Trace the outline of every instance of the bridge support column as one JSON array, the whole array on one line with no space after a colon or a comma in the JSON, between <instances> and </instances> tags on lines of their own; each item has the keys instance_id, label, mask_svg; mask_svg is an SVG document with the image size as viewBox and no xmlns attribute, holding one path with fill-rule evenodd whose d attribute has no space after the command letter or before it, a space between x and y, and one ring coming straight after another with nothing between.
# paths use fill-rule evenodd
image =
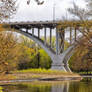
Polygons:
<instances>
[{"instance_id":1,"label":"bridge support column","mask_svg":"<svg viewBox=\"0 0 92 92\"><path fill-rule=\"evenodd\" d=\"M75 36L74 34L75 38L75 42L76 41L77 33L77 29L75 27Z\"/></svg>"},{"instance_id":2,"label":"bridge support column","mask_svg":"<svg viewBox=\"0 0 92 92\"><path fill-rule=\"evenodd\" d=\"M46 46L46 28L44 28L44 43Z\"/></svg>"},{"instance_id":3,"label":"bridge support column","mask_svg":"<svg viewBox=\"0 0 92 92\"><path fill-rule=\"evenodd\" d=\"M66 50L62 53L63 54L51 56L52 61L53 61L51 69L63 70L64 71L71 72L71 71L68 65L68 61L72 55L74 46L71 46Z\"/></svg>"},{"instance_id":4,"label":"bridge support column","mask_svg":"<svg viewBox=\"0 0 92 92\"><path fill-rule=\"evenodd\" d=\"M26 29L26 33L28 33L28 29Z\"/></svg>"},{"instance_id":5,"label":"bridge support column","mask_svg":"<svg viewBox=\"0 0 92 92\"><path fill-rule=\"evenodd\" d=\"M58 55L62 53L63 53L64 49L64 45L65 37L65 30L62 28L57 26L56 31L56 54Z\"/></svg>"},{"instance_id":6,"label":"bridge support column","mask_svg":"<svg viewBox=\"0 0 92 92\"><path fill-rule=\"evenodd\" d=\"M64 52L64 48L65 38L65 30L63 29L62 28L60 34L59 32L60 39L59 43L60 47L59 45L60 49L60 53L63 53Z\"/></svg>"},{"instance_id":7,"label":"bridge support column","mask_svg":"<svg viewBox=\"0 0 92 92\"><path fill-rule=\"evenodd\" d=\"M32 36L34 36L34 28L32 28Z\"/></svg>"},{"instance_id":8,"label":"bridge support column","mask_svg":"<svg viewBox=\"0 0 92 92\"><path fill-rule=\"evenodd\" d=\"M51 68L51 69L55 70L59 70L66 71L64 67L65 66L62 60L62 57L58 56L60 55L57 56L58 55L54 56L52 60L53 62Z\"/></svg>"},{"instance_id":9,"label":"bridge support column","mask_svg":"<svg viewBox=\"0 0 92 92\"><path fill-rule=\"evenodd\" d=\"M72 43L72 28L70 26L70 46Z\"/></svg>"},{"instance_id":10,"label":"bridge support column","mask_svg":"<svg viewBox=\"0 0 92 92\"><path fill-rule=\"evenodd\" d=\"M53 63L51 67L52 70L61 70L66 72L66 70L64 66L64 64L57 64L57 65Z\"/></svg>"},{"instance_id":11,"label":"bridge support column","mask_svg":"<svg viewBox=\"0 0 92 92\"><path fill-rule=\"evenodd\" d=\"M60 54L59 53L59 34L57 28L56 30L56 55Z\"/></svg>"},{"instance_id":12,"label":"bridge support column","mask_svg":"<svg viewBox=\"0 0 92 92\"><path fill-rule=\"evenodd\" d=\"M50 47L52 47L52 29L50 27Z\"/></svg>"},{"instance_id":13,"label":"bridge support column","mask_svg":"<svg viewBox=\"0 0 92 92\"><path fill-rule=\"evenodd\" d=\"M38 38L40 38L40 29L38 27Z\"/></svg>"},{"instance_id":14,"label":"bridge support column","mask_svg":"<svg viewBox=\"0 0 92 92\"><path fill-rule=\"evenodd\" d=\"M66 35L64 34L64 29L63 29L59 26L56 27L56 54L52 57L52 61L53 61L51 69L63 70L63 71L66 71L66 69L64 68L65 64L63 63L63 60L64 60L64 55L62 53L63 53L64 50L64 35ZM61 55L62 54L62 55Z\"/></svg>"}]
</instances>

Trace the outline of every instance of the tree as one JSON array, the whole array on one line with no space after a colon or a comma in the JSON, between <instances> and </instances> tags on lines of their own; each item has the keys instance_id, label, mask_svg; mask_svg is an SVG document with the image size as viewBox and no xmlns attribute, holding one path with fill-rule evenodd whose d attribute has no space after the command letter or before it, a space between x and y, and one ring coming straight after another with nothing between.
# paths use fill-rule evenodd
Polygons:
<instances>
[{"instance_id":1,"label":"tree","mask_svg":"<svg viewBox=\"0 0 92 92\"><path fill-rule=\"evenodd\" d=\"M4 20L5 19L11 18L12 15L16 13L17 8L16 3L17 0L0 0L0 22ZM42 5L44 2L43 0L42 2L39 0L34 0L36 1L38 5ZM27 4L29 5L30 4L30 0L27 0Z\"/></svg>"},{"instance_id":2,"label":"tree","mask_svg":"<svg viewBox=\"0 0 92 92\"><path fill-rule=\"evenodd\" d=\"M92 12L92 0L84 0L87 2L87 6L90 11Z\"/></svg>"},{"instance_id":3,"label":"tree","mask_svg":"<svg viewBox=\"0 0 92 92\"><path fill-rule=\"evenodd\" d=\"M20 48L21 46L20 51L21 55L20 55L18 64L18 68L19 70L22 69L26 69L30 67L30 62L32 62L34 55L34 49L30 48L29 48L26 46L21 44Z\"/></svg>"},{"instance_id":4,"label":"tree","mask_svg":"<svg viewBox=\"0 0 92 92\"><path fill-rule=\"evenodd\" d=\"M0 32L0 72L2 73L3 72L7 73L11 70L14 70L17 66L18 59L20 55L19 51L20 53L19 48L20 50L18 43L17 42L17 38L11 33Z\"/></svg>"},{"instance_id":5,"label":"tree","mask_svg":"<svg viewBox=\"0 0 92 92\"><path fill-rule=\"evenodd\" d=\"M47 69L51 68L51 63L52 63L51 59L46 52L42 49L39 50L40 54L40 60L39 64L40 68L44 68Z\"/></svg>"},{"instance_id":6,"label":"tree","mask_svg":"<svg viewBox=\"0 0 92 92\"><path fill-rule=\"evenodd\" d=\"M71 68L75 70L76 71L84 70L85 71L89 71L87 70L92 71L92 67L91 69L92 65L92 33L91 26L89 26L90 22L90 20L92 17L92 12L91 8L92 10L91 6L92 2L91 0L89 1L87 1L87 7L88 7L87 9L83 9L79 7L74 3L74 7L73 8L69 8L68 11L75 16L77 16L79 19L82 24L83 22L84 27L83 25L81 30L79 27L78 31L82 33L82 36L79 40L78 38L77 42L78 43L75 51L76 56L75 54L73 58L72 56L72 59Z\"/></svg>"},{"instance_id":7,"label":"tree","mask_svg":"<svg viewBox=\"0 0 92 92\"><path fill-rule=\"evenodd\" d=\"M80 44L78 44L76 48L74 53L69 62L70 64L70 68L74 71L80 72L81 71L88 71L86 72L91 71L92 71L92 47L89 47L88 44L89 44L87 40L85 39L87 38L83 38L80 40Z\"/></svg>"},{"instance_id":8,"label":"tree","mask_svg":"<svg viewBox=\"0 0 92 92\"><path fill-rule=\"evenodd\" d=\"M10 18L12 15L13 14L15 13L16 9L16 1L14 0L0 0L0 21L2 21L2 20Z\"/></svg>"},{"instance_id":9,"label":"tree","mask_svg":"<svg viewBox=\"0 0 92 92\"><path fill-rule=\"evenodd\" d=\"M70 13L77 17L78 18L80 19L78 20L84 21L90 19L90 16L92 18L91 14L92 12L91 13L90 9L86 8L81 8L77 5L75 4L77 3L73 3L73 8L68 8L69 13Z\"/></svg>"},{"instance_id":10,"label":"tree","mask_svg":"<svg viewBox=\"0 0 92 92\"><path fill-rule=\"evenodd\" d=\"M18 69L26 69L31 67L30 62L31 62L35 61L36 55L35 51L36 53L36 46L35 42L34 42L28 38L24 36L21 35L19 38L20 40L20 46L21 50L20 48L21 55L19 59L18 65Z\"/></svg>"},{"instance_id":11,"label":"tree","mask_svg":"<svg viewBox=\"0 0 92 92\"><path fill-rule=\"evenodd\" d=\"M19 37L22 39L20 40L21 42L20 41L21 47L22 55L21 55L19 64L17 65L19 65L19 69L36 68L46 68L47 69L51 67L51 59L50 58L45 51L41 48L40 47L39 45L38 45L34 42L28 38L23 36Z\"/></svg>"},{"instance_id":12,"label":"tree","mask_svg":"<svg viewBox=\"0 0 92 92\"><path fill-rule=\"evenodd\" d=\"M37 46L35 42L31 40L29 40L31 39L24 36L21 36L19 37L22 45L27 47L30 48L37 48Z\"/></svg>"}]
</instances>

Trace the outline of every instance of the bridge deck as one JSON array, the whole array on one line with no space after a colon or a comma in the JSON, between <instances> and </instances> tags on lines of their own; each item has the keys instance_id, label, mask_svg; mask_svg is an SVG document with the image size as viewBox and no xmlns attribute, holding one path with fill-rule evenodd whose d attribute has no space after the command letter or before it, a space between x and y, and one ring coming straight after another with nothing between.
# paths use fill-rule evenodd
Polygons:
<instances>
[{"instance_id":1,"label":"bridge deck","mask_svg":"<svg viewBox=\"0 0 92 92\"><path fill-rule=\"evenodd\" d=\"M15 22L3 23L4 24L10 24L8 25L15 27L13 26L18 26L22 28L29 28L27 29L34 28L39 28L39 29L47 27L45 28L55 28L58 24L58 22L47 21L43 22L42 21L38 22L34 21L35 22Z\"/></svg>"},{"instance_id":2,"label":"bridge deck","mask_svg":"<svg viewBox=\"0 0 92 92\"><path fill-rule=\"evenodd\" d=\"M92 21L53 21L55 22L51 21L35 21L31 22L27 21L29 22L16 22L2 23L3 24L7 24L11 26L11 27L14 26L12 27L17 26L18 27L30 29L31 28L40 28L38 29L45 28L54 28L58 25L59 25L63 28L72 27L91 27L92 25Z\"/></svg>"}]
</instances>

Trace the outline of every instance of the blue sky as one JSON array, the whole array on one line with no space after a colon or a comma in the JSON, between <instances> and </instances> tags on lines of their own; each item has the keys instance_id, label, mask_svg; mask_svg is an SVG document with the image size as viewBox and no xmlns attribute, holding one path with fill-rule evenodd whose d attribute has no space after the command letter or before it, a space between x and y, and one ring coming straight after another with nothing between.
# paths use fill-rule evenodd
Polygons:
<instances>
[{"instance_id":1,"label":"blue sky","mask_svg":"<svg viewBox=\"0 0 92 92\"><path fill-rule=\"evenodd\" d=\"M66 11L68 7L72 7L73 6L72 3L74 0L44 0L45 2L43 5L39 6L38 6L34 0L31 0L31 1L30 5L27 5L26 2L28 0L18 0L17 2L18 8L17 12L13 19L15 21L37 21L48 20L52 20L53 18L53 3L57 4L56 5L55 7L56 11L55 13L56 17L55 18L60 20L62 17L63 16L65 16L67 14L68 19L70 17L72 17L70 15L66 13ZM84 0L75 0L77 4L81 7L85 7L85 5Z\"/></svg>"}]
</instances>

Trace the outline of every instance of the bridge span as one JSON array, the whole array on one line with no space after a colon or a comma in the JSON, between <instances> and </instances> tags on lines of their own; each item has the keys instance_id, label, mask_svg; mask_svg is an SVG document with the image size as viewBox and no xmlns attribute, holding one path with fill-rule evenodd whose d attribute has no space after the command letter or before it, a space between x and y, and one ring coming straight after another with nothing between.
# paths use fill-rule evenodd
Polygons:
<instances>
[{"instance_id":1,"label":"bridge span","mask_svg":"<svg viewBox=\"0 0 92 92\"><path fill-rule=\"evenodd\" d=\"M73 26L71 26L71 22L69 25L65 25L63 22L63 24L60 22L59 21L55 22L47 21L43 22L39 21L41 22L18 22L4 23L2 23L7 25L7 23L10 27L11 28L15 30L15 31L24 35L28 37L34 41L42 47L48 54L51 57L52 61L52 65L51 69L58 69L70 72L72 70L70 70L68 65L68 61L72 55L72 54L74 47L73 42L76 41L77 37L77 28ZM68 27L69 37L69 46L65 51L65 31ZM54 29L56 33L55 34L56 41L55 45L56 49L53 49L52 44L52 37L53 29ZM48 44L47 42L47 29L49 29L49 35L50 35L49 39L50 39ZM44 39L41 39L41 34L42 30L44 33ZM37 29L37 35L35 35L35 29ZM72 37L74 34L74 39L72 43ZM71 31L75 30L74 31L74 32ZM25 32L24 30L25 28Z\"/></svg>"}]
</instances>

